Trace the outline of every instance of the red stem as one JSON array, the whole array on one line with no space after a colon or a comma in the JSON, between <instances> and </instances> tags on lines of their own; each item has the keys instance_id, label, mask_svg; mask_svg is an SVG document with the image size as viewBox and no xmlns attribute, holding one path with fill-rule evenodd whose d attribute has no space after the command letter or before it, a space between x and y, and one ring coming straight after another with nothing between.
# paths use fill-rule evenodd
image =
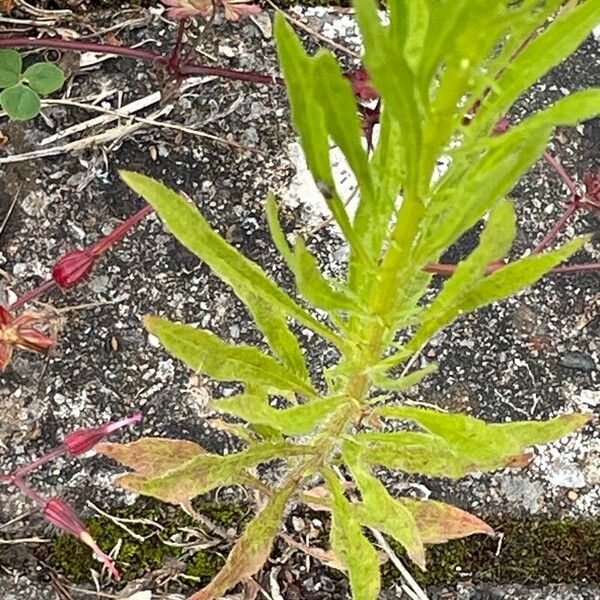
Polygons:
<instances>
[{"instance_id":1,"label":"red stem","mask_svg":"<svg viewBox=\"0 0 600 600\"><path fill-rule=\"evenodd\" d=\"M13 311L18 309L35 299L57 287L56 282L52 279L51 279L44 282L35 288L27 292L18 298L9 306L9 310Z\"/></svg>"},{"instance_id":2,"label":"red stem","mask_svg":"<svg viewBox=\"0 0 600 600\"><path fill-rule=\"evenodd\" d=\"M151 50L130 48L131 47L107 44L50 38L16 37L0 38L0 47L35 47L65 49L80 52L90 51L98 53L118 55L163 64L171 68L170 57ZM283 84L283 80L279 77L260 73L199 64L194 61L186 61L174 68L176 75L184 77L197 75L204 76L216 76L227 79L263 84Z\"/></svg>"},{"instance_id":3,"label":"red stem","mask_svg":"<svg viewBox=\"0 0 600 600\"><path fill-rule=\"evenodd\" d=\"M182 47L183 38L185 31L187 22L186 19L181 19L178 28L176 41L171 55L168 60L168 65L173 71L178 72L180 69L180 62Z\"/></svg>"},{"instance_id":4,"label":"red stem","mask_svg":"<svg viewBox=\"0 0 600 600\"><path fill-rule=\"evenodd\" d=\"M570 176L566 171L564 167L560 161L555 157L551 155L548 151L544 151L543 156L544 160L551 166L560 177L571 192L575 197L580 197L579 189L576 183Z\"/></svg>"},{"instance_id":5,"label":"red stem","mask_svg":"<svg viewBox=\"0 0 600 600\"><path fill-rule=\"evenodd\" d=\"M543 251L563 228L569 220L579 209L581 205L578 203L576 196L570 200L566 210L565 210L563 214L536 247L532 250L532 254L537 254Z\"/></svg>"}]
</instances>

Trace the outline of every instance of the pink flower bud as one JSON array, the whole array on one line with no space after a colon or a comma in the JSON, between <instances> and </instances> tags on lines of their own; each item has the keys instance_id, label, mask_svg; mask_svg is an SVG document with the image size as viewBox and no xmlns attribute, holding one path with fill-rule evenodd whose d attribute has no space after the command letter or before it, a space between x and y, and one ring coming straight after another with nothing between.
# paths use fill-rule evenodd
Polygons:
<instances>
[{"instance_id":1,"label":"pink flower bud","mask_svg":"<svg viewBox=\"0 0 600 600\"><path fill-rule=\"evenodd\" d=\"M89 451L105 437L111 433L125 426L139 422L142 418L142 413L135 413L134 415L115 422L110 422L98 427L86 429L80 429L70 433L66 436L63 445L70 455L77 455Z\"/></svg>"},{"instance_id":2,"label":"pink flower bud","mask_svg":"<svg viewBox=\"0 0 600 600\"><path fill-rule=\"evenodd\" d=\"M55 497L48 500L44 506L43 515L45 519L58 528L78 538L92 549L95 555L106 567L115 579L119 579L120 575L113 561L97 545L72 507L59 498Z\"/></svg>"},{"instance_id":3,"label":"pink flower bud","mask_svg":"<svg viewBox=\"0 0 600 600\"><path fill-rule=\"evenodd\" d=\"M92 269L96 260L95 254L89 249L77 250L70 252L58 260L53 269L52 276L57 285L63 288L69 288L75 285L88 276Z\"/></svg>"}]
</instances>

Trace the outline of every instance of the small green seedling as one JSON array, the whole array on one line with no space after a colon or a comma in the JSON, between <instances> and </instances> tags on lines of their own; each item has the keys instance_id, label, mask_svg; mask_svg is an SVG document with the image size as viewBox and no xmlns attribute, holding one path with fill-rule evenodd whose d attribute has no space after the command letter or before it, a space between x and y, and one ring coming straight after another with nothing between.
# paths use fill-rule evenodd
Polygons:
<instances>
[{"instance_id":1,"label":"small green seedling","mask_svg":"<svg viewBox=\"0 0 600 600\"><path fill-rule=\"evenodd\" d=\"M53 63L47 62L39 62L30 66L23 71L22 57L17 51L10 49L0 49L0 88L4 88L0 94L0 105L12 120L28 120L37 116L41 109L40 95L45 95L56 91L62 87L65 79L63 71Z\"/></svg>"}]
</instances>

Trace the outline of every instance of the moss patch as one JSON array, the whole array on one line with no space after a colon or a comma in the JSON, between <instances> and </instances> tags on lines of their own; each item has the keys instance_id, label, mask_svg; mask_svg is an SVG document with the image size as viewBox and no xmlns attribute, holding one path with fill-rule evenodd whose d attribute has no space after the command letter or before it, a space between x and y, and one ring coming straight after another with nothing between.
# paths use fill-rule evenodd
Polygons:
<instances>
[{"instance_id":1,"label":"moss patch","mask_svg":"<svg viewBox=\"0 0 600 600\"><path fill-rule=\"evenodd\" d=\"M413 570L414 578L422 585L438 585L469 580L480 582L535 584L560 583L581 584L600 583L600 517L590 519L536 520L513 520L494 524L496 531L504 534L499 556L495 556L499 541L479 535L441 545L429 546L427 552L428 570L424 573ZM389 563L383 566L384 581L389 585L398 578L396 569ZM403 552L398 546L393 545L400 556Z\"/></svg>"},{"instance_id":2,"label":"moss patch","mask_svg":"<svg viewBox=\"0 0 600 600\"><path fill-rule=\"evenodd\" d=\"M473 536L465 539L428 547L428 570L423 574L415 567L412 573L422 586L449 584L466 580L479 582L537 584L557 583L586 584L600 583L600 517L590 519L538 520L513 520L496 523L490 520L498 532L504 534L500 552L496 557L498 541L484 536ZM198 523L180 510L157 503L145 502L114 512L115 516L137 518L143 517L159 522L165 529L158 536L150 525L128 524L138 535L149 536L144 542L137 541L108 519L96 516L87 522L90 531L104 549L109 550L121 539L122 544L117 561L125 582L165 566L171 560L183 559L184 574L199 578L202 585L208 582L223 565L228 548L201 550L192 555L182 556L182 550L164 543L186 527L201 528ZM71 536L61 535L55 540L46 559L74 583L90 583L90 568L98 569L98 565L87 548ZM251 517L244 507L227 504L199 504L196 509L222 528L234 527L239 533ZM383 565L383 581L387 588L399 577L392 563ZM403 549L391 542L397 553L406 559Z\"/></svg>"},{"instance_id":3,"label":"moss patch","mask_svg":"<svg viewBox=\"0 0 600 600\"><path fill-rule=\"evenodd\" d=\"M180 510L151 502L146 502L123 509L112 511L113 516L123 518L143 518L153 520L160 524L165 530L159 531L151 525L136 523L125 523L135 534L145 537L144 541L137 540L109 519L102 517L94 517L86 521L89 532L106 552L121 543L117 563L125 582L165 566L168 562L182 558L183 549L164 543L172 540L186 528L202 529L202 525ZM79 583L91 582L90 569L98 569L98 564L87 548L71 535L62 534L54 541L47 559L72 582ZM199 578L201 584L207 583L219 570L223 564L226 553L210 548L185 556L183 572L187 575ZM210 519L214 524L226 529L233 527L240 533L250 517L244 507L227 504L202 504L197 507L199 512Z\"/></svg>"}]
</instances>

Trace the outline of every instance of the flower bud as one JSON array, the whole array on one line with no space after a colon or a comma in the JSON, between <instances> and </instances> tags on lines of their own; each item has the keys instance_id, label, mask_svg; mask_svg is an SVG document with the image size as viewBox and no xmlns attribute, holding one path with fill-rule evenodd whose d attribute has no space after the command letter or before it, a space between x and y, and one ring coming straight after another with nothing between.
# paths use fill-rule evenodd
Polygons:
<instances>
[{"instance_id":1,"label":"flower bud","mask_svg":"<svg viewBox=\"0 0 600 600\"><path fill-rule=\"evenodd\" d=\"M125 426L139 422L142 418L142 413L135 413L134 415L115 422L110 422L98 427L73 431L66 436L63 445L70 455L76 455L84 453L90 450L109 434Z\"/></svg>"},{"instance_id":2,"label":"flower bud","mask_svg":"<svg viewBox=\"0 0 600 600\"><path fill-rule=\"evenodd\" d=\"M57 496L48 500L44 506L43 515L46 520L58 528L78 538L92 549L95 555L106 567L115 579L119 579L120 575L114 563L97 545L72 507Z\"/></svg>"},{"instance_id":3,"label":"flower bud","mask_svg":"<svg viewBox=\"0 0 600 600\"><path fill-rule=\"evenodd\" d=\"M95 254L89 249L77 250L70 252L58 260L53 269L52 276L57 285L63 288L69 288L79 283L88 276L92 269L96 260Z\"/></svg>"}]
</instances>

